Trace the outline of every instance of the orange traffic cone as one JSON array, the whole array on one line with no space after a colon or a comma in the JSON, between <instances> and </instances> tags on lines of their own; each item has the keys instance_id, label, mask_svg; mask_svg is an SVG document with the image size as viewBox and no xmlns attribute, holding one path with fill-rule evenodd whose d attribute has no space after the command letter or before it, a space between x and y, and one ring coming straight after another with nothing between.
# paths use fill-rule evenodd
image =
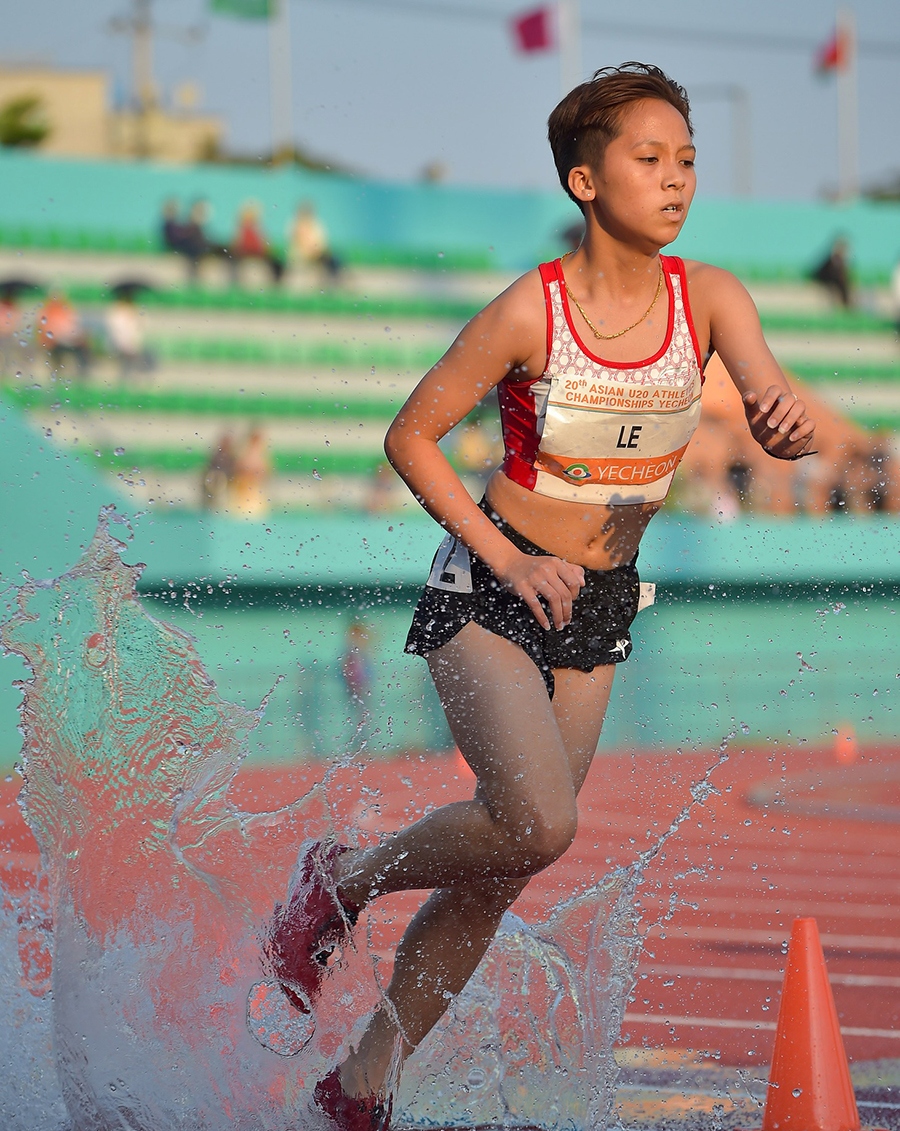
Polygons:
<instances>
[{"instance_id":1,"label":"orange traffic cone","mask_svg":"<svg viewBox=\"0 0 900 1131\"><path fill-rule=\"evenodd\" d=\"M843 723L838 726L834 732L834 753L836 761L842 764L853 764L858 758L858 746L854 728L850 723Z\"/></svg>"},{"instance_id":2,"label":"orange traffic cone","mask_svg":"<svg viewBox=\"0 0 900 1131\"><path fill-rule=\"evenodd\" d=\"M774 1052L763 1122L763 1131L860 1131L860 1121L834 1002L815 918L796 919L793 925L778 1017Z\"/></svg>"}]
</instances>

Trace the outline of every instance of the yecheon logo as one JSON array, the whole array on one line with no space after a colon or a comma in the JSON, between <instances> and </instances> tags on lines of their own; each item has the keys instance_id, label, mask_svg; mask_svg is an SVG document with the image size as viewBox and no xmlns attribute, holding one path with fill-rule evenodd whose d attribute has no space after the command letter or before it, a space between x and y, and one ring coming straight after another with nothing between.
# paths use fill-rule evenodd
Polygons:
<instances>
[{"instance_id":1,"label":"yecheon logo","mask_svg":"<svg viewBox=\"0 0 900 1131\"><path fill-rule=\"evenodd\" d=\"M569 478L575 481L583 481L591 478L591 474L590 470L584 463L575 463L564 469L564 474Z\"/></svg>"}]
</instances>

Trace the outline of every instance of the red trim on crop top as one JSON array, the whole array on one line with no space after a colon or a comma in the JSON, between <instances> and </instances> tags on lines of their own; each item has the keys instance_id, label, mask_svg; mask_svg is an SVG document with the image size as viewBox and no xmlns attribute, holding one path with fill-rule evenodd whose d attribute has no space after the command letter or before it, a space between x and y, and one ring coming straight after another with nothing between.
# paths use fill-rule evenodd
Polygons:
<instances>
[{"instance_id":1,"label":"red trim on crop top","mask_svg":"<svg viewBox=\"0 0 900 1131\"><path fill-rule=\"evenodd\" d=\"M663 262L673 263L680 280L682 298L685 316L701 375L701 384L705 382L705 366L708 362L708 357L704 360L700 350L688 295L688 286L684 261L679 257L674 256L668 257L661 256Z\"/></svg>"},{"instance_id":2,"label":"red trim on crop top","mask_svg":"<svg viewBox=\"0 0 900 1131\"><path fill-rule=\"evenodd\" d=\"M667 266L668 257L660 256L661 265L668 297L668 310L665 336L662 345L654 355L639 361L611 361L593 353L584 342L573 321L561 259L554 262L551 266L556 269L555 279L559 284L561 302L569 328L577 345L588 358L609 368L618 369L638 369L652 364L659 360L670 346L674 324L674 299L669 270ZM548 307L548 317L552 324L552 312Z\"/></svg>"},{"instance_id":3,"label":"red trim on crop top","mask_svg":"<svg viewBox=\"0 0 900 1131\"><path fill-rule=\"evenodd\" d=\"M543 287L546 319L546 345L547 357L542 374L537 378L526 378L527 383L539 380L546 375L552 351L553 339L553 312L549 284L554 281L560 283L560 294L566 319L577 345L592 360L612 368L639 368L657 361L669 347L674 327L674 298L670 275L673 270L679 276L685 316L701 375L701 383L705 382L705 362L701 354L689 300L685 264L681 257L660 255L668 297L668 312L666 332L662 346L658 352L650 358L636 362L619 362L607 360L596 355L585 345L573 322L561 259L538 265Z\"/></svg>"},{"instance_id":4,"label":"red trim on crop top","mask_svg":"<svg viewBox=\"0 0 900 1131\"><path fill-rule=\"evenodd\" d=\"M572 321L561 259L538 265L544 296L546 319L546 346L547 356L543 372L539 376L520 379L505 377L497 387L504 446L504 457L501 468L509 478L530 490L534 488L537 478L535 464L541 440L536 424L536 407L533 387L547 378L553 347L553 307L549 286L552 281L558 283L564 313L575 342L587 357L599 364L614 368L639 368L659 360L670 346L674 325L675 305L670 275L672 271L679 275L684 312L701 378L701 385L705 380L704 361L701 356L690 306L684 262L680 257L660 255L668 297L668 312L666 332L662 346L651 358L637 362L614 362L598 357L585 346Z\"/></svg>"}]
</instances>

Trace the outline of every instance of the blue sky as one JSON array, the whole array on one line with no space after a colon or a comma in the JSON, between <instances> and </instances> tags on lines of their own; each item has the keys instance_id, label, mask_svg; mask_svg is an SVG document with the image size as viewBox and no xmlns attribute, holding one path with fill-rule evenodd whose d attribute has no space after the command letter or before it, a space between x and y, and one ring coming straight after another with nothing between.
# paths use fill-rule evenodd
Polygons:
<instances>
[{"instance_id":1,"label":"blue sky","mask_svg":"<svg viewBox=\"0 0 900 1131\"><path fill-rule=\"evenodd\" d=\"M454 183L551 188L556 182L544 136L546 117L560 95L559 66L554 53L523 57L512 51L508 16L533 7L536 0L291 0L294 134L308 149L370 174L394 180L414 180L428 163L440 161ZM813 45L826 41L834 25L835 5L821 0L683 0L677 5L657 0L633 3L581 0L584 71L634 58L659 64L694 93L701 192L728 196L735 181L729 105L714 89L730 83L746 90L750 104L752 187L755 196L812 199L836 185L836 83L813 74ZM204 0L153 0L160 31L155 44L155 74L164 99L181 82L196 80L202 92L201 107L226 119L228 146L248 154L266 150L271 138L267 28L262 24L208 15ZM130 68L126 39L107 30L110 18L128 12L128 0L2 0L3 31L0 53L4 62L40 59L60 66L109 68L121 97L128 91ZM900 169L900 5L894 0L859 0L854 6L861 42L882 45L880 50L860 57L860 168L864 185ZM206 28L200 41L187 45L166 33L195 24ZM724 32L721 43L702 42L697 33ZM772 46L758 50L749 40L771 36Z\"/></svg>"}]
</instances>

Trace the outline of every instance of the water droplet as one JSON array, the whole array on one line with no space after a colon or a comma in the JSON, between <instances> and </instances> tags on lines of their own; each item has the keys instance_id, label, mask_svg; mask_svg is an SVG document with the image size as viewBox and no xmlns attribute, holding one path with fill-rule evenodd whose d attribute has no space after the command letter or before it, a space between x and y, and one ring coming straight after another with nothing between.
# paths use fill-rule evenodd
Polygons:
<instances>
[{"instance_id":1,"label":"water droplet","mask_svg":"<svg viewBox=\"0 0 900 1131\"><path fill-rule=\"evenodd\" d=\"M802 1093L802 1088L797 1087L793 1089L791 1094L794 1098L798 1098Z\"/></svg>"},{"instance_id":2,"label":"water droplet","mask_svg":"<svg viewBox=\"0 0 900 1131\"><path fill-rule=\"evenodd\" d=\"M122 447L116 447L114 450L114 454L117 456L123 456L125 453L125 449Z\"/></svg>"},{"instance_id":3,"label":"water droplet","mask_svg":"<svg viewBox=\"0 0 900 1131\"><path fill-rule=\"evenodd\" d=\"M313 478L321 482L322 477L318 470L314 469L312 473Z\"/></svg>"},{"instance_id":4,"label":"water droplet","mask_svg":"<svg viewBox=\"0 0 900 1131\"><path fill-rule=\"evenodd\" d=\"M475 1067L470 1070L467 1076L467 1084L471 1087L477 1088L483 1086L486 1081L486 1074L481 1068Z\"/></svg>"}]
</instances>

